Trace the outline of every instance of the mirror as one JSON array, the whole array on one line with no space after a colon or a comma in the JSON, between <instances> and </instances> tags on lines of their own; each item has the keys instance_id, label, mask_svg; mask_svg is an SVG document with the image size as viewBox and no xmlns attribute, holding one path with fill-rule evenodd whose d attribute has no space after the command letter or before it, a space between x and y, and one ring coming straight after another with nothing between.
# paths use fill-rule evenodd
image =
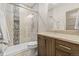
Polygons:
<instances>
[{"instance_id":1,"label":"mirror","mask_svg":"<svg viewBox=\"0 0 79 59\"><path fill-rule=\"evenodd\" d=\"M79 8L71 10L67 12L66 13L66 30L76 30L75 27L78 14Z\"/></svg>"}]
</instances>

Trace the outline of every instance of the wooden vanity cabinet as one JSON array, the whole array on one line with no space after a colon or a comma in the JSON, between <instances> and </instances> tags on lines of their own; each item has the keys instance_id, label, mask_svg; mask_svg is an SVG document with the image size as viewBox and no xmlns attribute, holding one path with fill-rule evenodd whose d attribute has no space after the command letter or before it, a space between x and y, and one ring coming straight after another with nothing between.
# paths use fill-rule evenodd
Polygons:
<instances>
[{"instance_id":1,"label":"wooden vanity cabinet","mask_svg":"<svg viewBox=\"0 0 79 59\"><path fill-rule=\"evenodd\" d=\"M49 56L55 56L55 40L51 38L47 37L46 38L46 55Z\"/></svg>"},{"instance_id":2,"label":"wooden vanity cabinet","mask_svg":"<svg viewBox=\"0 0 79 59\"><path fill-rule=\"evenodd\" d=\"M38 55L41 56L79 56L79 44L76 44L65 41L58 39L52 38L54 37L51 38L47 36L39 35L38 36Z\"/></svg>"},{"instance_id":3,"label":"wooden vanity cabinet","mask_svg":"<svg viewBox=\"0 0 79 59\"><path fill-rule=\"evenodd\" d=\"M52 40L52 38L44 36L38 35L38 55L41 56L55 56L55 40Z\"/></svg>"},{"instance_id":4,"label":"wooden vanity cabinet","mask_svg":"<svg viewBox=\"0 0 79 59\"><path fill-rule=\"evenodd\" d=\"M56 40L56 56L79 56L79 44L76 44L65 41L57 39Z\"/></svg>"},{"instance_id":5,"label":"wooden vanity cabinet","mask_svg":"<svg viewBox=\"0 0 79 59\"><path fill-rule=\"evenodd\" d=\"M73 44L60 40L56 40L56 56L70 56L72 53L72 47L71 49L72 45Z\"/></svg>"},{"instance_id":6,"label":"wooden vanity cabinet","mask_svg":"<svg viewBox=\"0 0 79 59\"><path fill-rule=\"evenodd\" d=\"M38 38L38 55L41 56L45 56L46 54L46 45L45 42L46 44L45 39L44 37L39 35Z\"/></svg>"},{"instance_id":7,"label":"wooden vanity cabinet","mask_svg":"<svg viewBox=\"0 0 79 59\"><path fill-rule=\"evenodd\" d=\"M59 49L56 49L56 56L69 56L70 54L66 52Z\"/></svg>"}]
</instances>

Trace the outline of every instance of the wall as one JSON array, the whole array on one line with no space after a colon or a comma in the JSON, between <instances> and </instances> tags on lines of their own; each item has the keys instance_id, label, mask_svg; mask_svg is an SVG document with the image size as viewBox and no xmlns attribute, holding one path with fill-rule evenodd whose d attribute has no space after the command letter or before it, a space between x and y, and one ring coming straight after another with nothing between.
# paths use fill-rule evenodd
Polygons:
<instances>
[{"instance_id":1,"label":"wall","mask_svg":"<svg viewBox=\"0 0 79 59\"><path fill-rule=\"evenodd\" d=\"M69 3L65 4L64 4L60 6L56 7L51 11L53 15L53 19L52 20L54 21L54 25L52 29L53 30L65 30L66 28L66 12L73 9L79 8L79 4L78 3L74 3L68 4Z\"/></svg>"},{"instance_id":2,"label":"wall","mask_svg":"<svg viewBox=\"0 0 79 59\"><path fill-rule=\"evenodd\" d=\"M40 3L39 5L38 14L39 12L38 19L39 17L38 22L39 26L38 27L38 32L43 32L47 31L49 26L48 25L49 20L48 19L48 4L46 3Z\"/></svg>"},{"instance_id":3,"label":"wall","mask_svg":"<svg viewBox=\"0 0 79 59\"><path fill-rule=\"evenodd\" d=\"M53 10L49 10L51 11L48 11L48 16L49 24L48 22L49 26L49 31L53 30L54 28L54 22L55 20L53 18Z\"/></svg>"}]
</instances>

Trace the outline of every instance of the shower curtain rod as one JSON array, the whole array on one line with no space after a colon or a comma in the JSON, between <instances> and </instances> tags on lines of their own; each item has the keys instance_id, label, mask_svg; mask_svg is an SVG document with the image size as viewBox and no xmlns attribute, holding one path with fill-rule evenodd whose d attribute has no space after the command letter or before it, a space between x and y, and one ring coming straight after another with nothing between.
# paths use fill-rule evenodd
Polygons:
<instances>
[{"instance_id":1,"label":"shower curtain rod","mask_svg":"<svg viewBox=\"0 0 79 59\"><path fill-rule=\"evenodd\" d=\"M14 3L9 3L7 4L15 5L15 6L23 8L31 11L32 12L36 13L37 15L38 12L34 10L30 9L32 8L26 7L24 5L20 4L19 5Z\"/></svg>"}]
</instances>

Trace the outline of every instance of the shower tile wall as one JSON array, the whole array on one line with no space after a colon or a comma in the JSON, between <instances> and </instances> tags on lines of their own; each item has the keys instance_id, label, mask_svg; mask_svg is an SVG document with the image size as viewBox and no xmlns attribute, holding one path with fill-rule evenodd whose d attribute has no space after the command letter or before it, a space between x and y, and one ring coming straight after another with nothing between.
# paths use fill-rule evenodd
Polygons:
<instances>
[{"instance_id":1,"label":"shower tile wall","mask_svg":"<svg viewBox=\"0 0 79 59\"><path fill-rule=\"evenodd\" d=\"M16 6L15 5L13 11L14 9L14 36L13 43L14 45L19 44L19 38L20 40L19 35L19 8Z\"/></svg>"},{"instance_id":2,"label":"shower tile wall","mask_svg":"<svg viewBox=\"0 0 79 59\"><path fill-rule=\"evenodd\" d=\"M37 19L38 19L35 14L34 14L30 11L26 9L22 8L20 8L20 43L22 43L36 40L37 38ZM27 17L30 15L33 14L35 16L33 18Z\"/></svg>"}]
</instances>

